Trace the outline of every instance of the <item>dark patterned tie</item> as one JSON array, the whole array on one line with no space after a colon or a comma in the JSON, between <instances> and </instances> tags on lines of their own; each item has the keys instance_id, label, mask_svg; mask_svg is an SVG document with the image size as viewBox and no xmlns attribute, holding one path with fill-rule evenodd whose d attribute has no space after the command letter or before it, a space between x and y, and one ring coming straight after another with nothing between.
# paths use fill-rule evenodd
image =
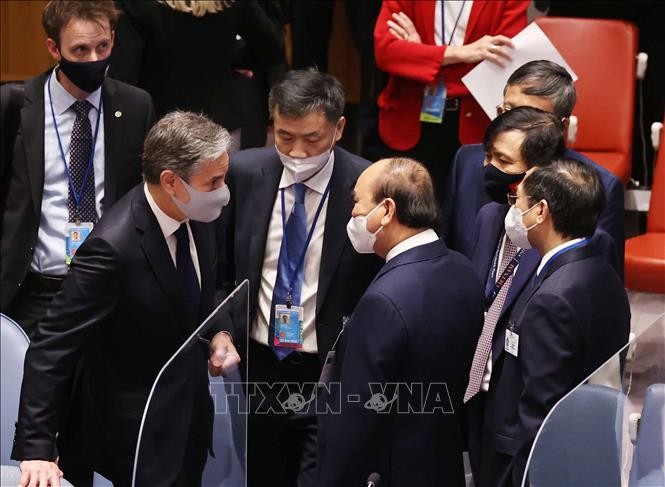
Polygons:
<instances>
[{"instance_id":1,"label":"dark patterned tie","mask_svg":"<svg viewBox=\"0 0 665 487\"><path fill-rule=\"evenodd\" d=\"M492 346L493 337L496 326L499 320L504 303L511 285L514 274L513 270L513 274L508 278L485 314L484 325L475 352L470 373L469 383L466 390L464 398L464 403L468 402L480 389ZM497 270L497 276L501 276L508 265L517 254L519 249L512 242L507 236L506 238L502 258Z\"/></svg>"},{"instance_id":2,"label":"dark patterned tie","mask_svg":"<svg viewBox=\"0 0 665 487\"><path fill-rule=\"evenodd\" d=\"M95 202L95 186L94 167L91 167L86 179L86 174L93 150L93 145L91 125L88 114L92 106L88 101L77 101L71 107L76 114L76 118L73 126L70 145L70 158L69 169L71 177L71 183L69 187L68 198L69 222L79 221L97 223L97 216ZM72 183L79 198L80 205L77 209L77 203L72 188Z\"/></svg>"},{"instance_id":3,"label":"dark patterned tie","mask_svg":"<svg viewBox=\"0 0 665 487\"><path fill-rule=\"evenodd\" d=\"M194 330L198 325L200 302L200 287L194 264L191 255L189 238L189 234L186 223L182 223L175 234L177 240L176 255L176 268L182 287L185 304L188 314L189 325Z\"/></svg>"},{"instance_id":4,"label":"dark patterned tie","mask_svg":"<svg viewBox=\"0 0 665 487\"><path fill-rule=\"evenodd\" d=\"M303 279L304 263L299 267L294 275L305 247L307 236L307 217L305 207L305 197L307 186L302 183L297 183L293 185L294 191L294 204L286 225L286 234L283 238L278 263L278 272L274 289L269 327L269 344L273 349L278 359L281 360L290 354L294 350L289 348L274 347L274 336L275 332L274 321L275 305L286 304L290 286L289 279L293 276L292 304L299 307L301 303L301 291Z\"/></svg>"}]
</instances>

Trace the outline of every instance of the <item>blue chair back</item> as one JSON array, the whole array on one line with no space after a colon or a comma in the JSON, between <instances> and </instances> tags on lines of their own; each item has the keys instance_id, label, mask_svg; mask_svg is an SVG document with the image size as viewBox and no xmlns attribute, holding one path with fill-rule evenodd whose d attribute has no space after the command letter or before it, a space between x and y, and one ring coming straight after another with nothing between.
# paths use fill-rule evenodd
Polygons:
<instances>
[{"instance_id":1,"label":"blue chair back","mask_svg":"<svg viewBox=\"0 0 665 487\"><path fill-rule=\"evenodd\" d=\"M659 487L665 486L665 384L653 384L647 388L633 457L633 462L630 475L630 487L640 487L644 486Z\"/></svg>"},{"instance_id":2,"label":"blue chair back","mask_svg":"<svg viewBox=\"0 0 665 487\"><path fill-rule=\"evenodd\" d=\"M18 324L4 314L0 314L0 414L1 420L0 463L4 465L15 465L19 463L10 459L15 429L15 425L18 415L18 409L21 385L23 376L23 369L24 359L29 343L28 337Z\"/></svg>"}]
</instances>

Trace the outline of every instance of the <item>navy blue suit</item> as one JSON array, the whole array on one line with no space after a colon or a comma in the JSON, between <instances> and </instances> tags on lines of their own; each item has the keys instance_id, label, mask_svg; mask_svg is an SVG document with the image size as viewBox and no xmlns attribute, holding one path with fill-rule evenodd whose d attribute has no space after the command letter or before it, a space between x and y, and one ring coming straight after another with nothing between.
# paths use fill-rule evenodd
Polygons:
<instances>
[{"instance_id":1,"label":"navy blue suit","mask_svg":"<svg viewBox=\"0 0 665 487\"><path fill-rule=\"evenodd\" d=\"M482 144L463 145L458 151L453 162L448 182L443 209L442 231L446 242L449 247L471 258L474 247L474 229L472 225L480 208L491 201L484 188L484 173L483 169L484 151ZM565 155L581 161L593 166L598 172L605 190L606 206L599 219L598 226L611 236L615 245L616 259L611 260L620 276L623 276L624 242L625 238L624 225L624 193L622 184L617 177L581 154L568 149Z\"/></svg>"},{"instance_id":2,"label":"navy blue suit","mask_svg":"<svg viewBox=\"0 0 665 487\"><path fill-rule=\"evenodd\" d=\"M342 407L338 414L327 414L323 419L320 432L320 469L317 487L362 485L370 473L379 472L382 486L420 486L435 482L441 485L464 485L462 458L463 443L459 414L473 354L481 330L483 301L481 284L464 257L448 248L440 240L402 252L384 265L361 299L340 337L332 371L328 405ZM397 400L380 412L367 408L368 402L379 391L390 401L398 393ZM390 387L390 383L415 384L411 394L400 388ZM404 413L409 405L416 411L425 410L428 414Z\"/></svg>"},{"instance_id":3,"label":"navy blue suit","mask_svg":"<svg viewBox=\"0 0 665 487\"><path fill-rule=\"evenodd\" d=\"M493 366L486 406L479 486L521 485L530 449L537 433L548 412L563 396L575 387L627 343L630 324L630 308L622 282L590 244L562 253L549 262L526 292L522 293L508 321L510 326L519 336L518 357L506 352L503 347L493 347Z\"/></svg>"}]
</instances>

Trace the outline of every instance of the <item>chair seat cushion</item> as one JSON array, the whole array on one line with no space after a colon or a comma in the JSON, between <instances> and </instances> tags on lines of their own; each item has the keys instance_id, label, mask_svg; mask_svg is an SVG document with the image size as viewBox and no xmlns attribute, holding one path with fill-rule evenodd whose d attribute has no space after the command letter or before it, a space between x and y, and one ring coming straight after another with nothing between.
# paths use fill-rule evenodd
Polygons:
<instances>
[{"instance_id":1,"label":"chair seat cushion","mask_svg":"<svg viewBox=\"0 0 665 487\"><path fill-rule=\"evenodd\" d=\"M665 293L665 233L648 233L626 240L625 251L625 283L627 288L646 292Z\"/></svg>"}]
</instances>

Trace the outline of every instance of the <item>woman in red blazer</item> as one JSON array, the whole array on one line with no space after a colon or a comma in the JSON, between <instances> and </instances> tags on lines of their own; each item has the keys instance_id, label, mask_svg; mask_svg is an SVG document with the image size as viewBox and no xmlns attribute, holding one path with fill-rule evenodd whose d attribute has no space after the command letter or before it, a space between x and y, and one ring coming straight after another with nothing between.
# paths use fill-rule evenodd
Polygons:
<instances>
[{"instance_id":1,"label":"woman in red blazer","mask_svg":"<svg viewBox=\"0 0 665 487\"><path fill-rule=\"evenodd\" d=\"M448 98L460 98L459 123L459 141L463 144L480 142L489 119L460 80L480 61L487 59L500 63L502 57L509 57L510 38L522 30L527 24L526 10L530 1L518 0L474 0L471 4L471 9L462 46L435 45L434 36L435 0L384 0L374 31L376 61L379 68L390 74L388 85L378 98L379 112L379 133L383 141L390 147L399 151L409 151L419 142L421 133L420 116L424 87L435 83L440 72L444 75ZM401 11L408 18L398 15Z\"/></svg>"}]
</instances>

